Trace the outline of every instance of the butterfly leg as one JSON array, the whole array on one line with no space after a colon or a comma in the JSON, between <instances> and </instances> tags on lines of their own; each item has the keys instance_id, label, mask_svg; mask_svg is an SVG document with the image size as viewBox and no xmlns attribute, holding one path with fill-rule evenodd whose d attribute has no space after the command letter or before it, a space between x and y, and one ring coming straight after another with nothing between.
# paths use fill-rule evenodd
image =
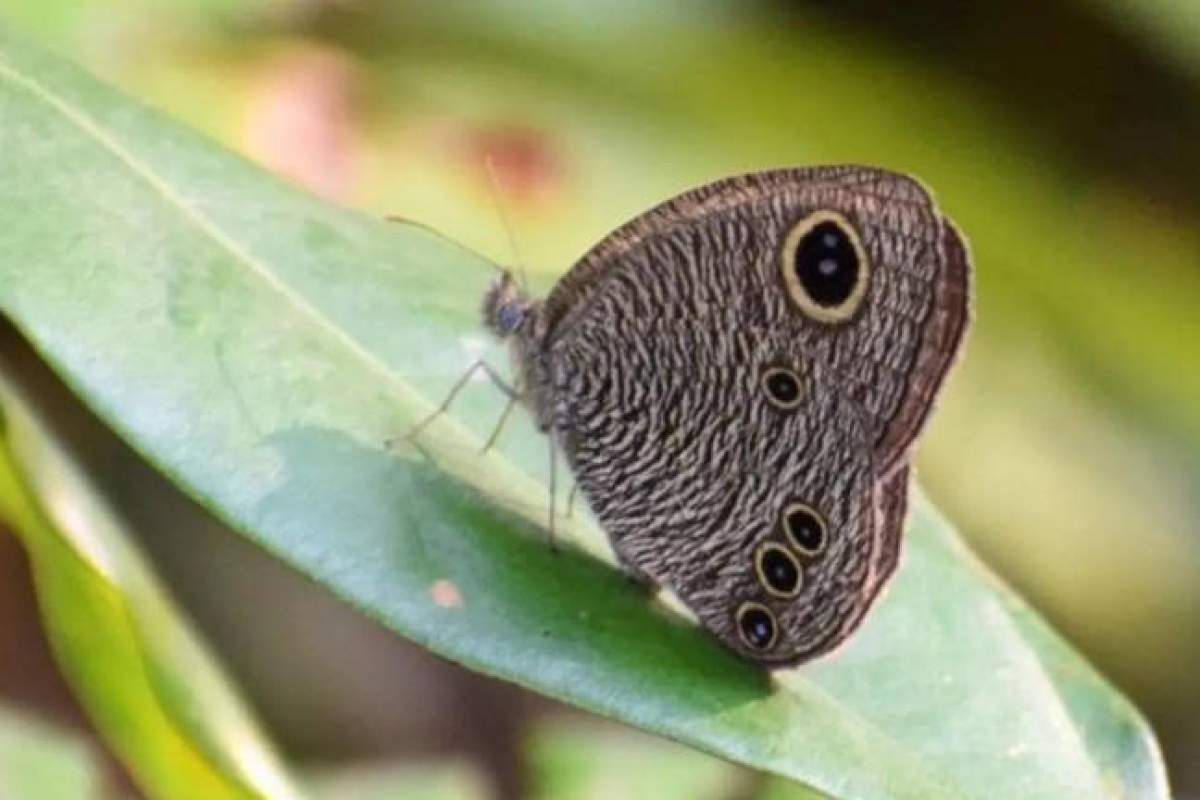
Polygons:
<instances>
[{"instance_id":1,"label":"butterfly leg","mask_svg":"<svg viewBox=\"0 0 1200 800\"><path fill-rule=\"evenodd\" d=\"M413 425L401 438L402 441L411 442L431 423L447 411L462 390L478 369L482 368L485 363L481 360L476 360L458 379L436 409Z\"/></svg>"},{"instance_id":2,"label":"butterfly leg","mask_svg":"<svg viewBox=\"0 0 1200 800\"><path fill-rule=\"evenodd\" d=\"M578 493L579 485L577 480L574 480L568 494L566 514L565 515L567 519L573 519L573 509L575 498Z\"/></svg>"},{"instance_id":3,"label":"butterfly leg","mask_svg":"<svg viewBox=\"0 0 1200 800\"><path fill-rule=\"evenodd\" d=\"M514 408L522 398L521 392L518 388L508 385L490 366L485 363L483 368L490 379L507 396L507 401L503 411L491 433L481 449L480 453L486 453L496 444Z\"/></svg>"},{"instance_id":4,"label":"butterfly leg","mask_svg":"<svg viewBox=\"0 0 1200 800\"><path fill-rule=\"evenodd\" d=\"M480 450L481 454L488 452L497 442L504 428L511 413L517 402L517 398L510 396L507 401L500 417L488 438Z\"/></svg>"},{"instance_id":5,"label":"butterfly leg","mask_svg":"<svg viewBox=\"0 0 1200 800\"><path fill-rule=\"evenodd\" d=\"M557 483L556 479L557 467L557 457L555 441L552 435L547 438L549 445L549 460L550 464L549 487L549 506L548 545L552 552L558 552L555 534L556 516L556 499Z\"/></svg>"},{"instance_id":6,"label":"butterfly leg","mask_svg":"<svg viewBox=\"0 0 1200 800\"><path fill-rule=\"evenodd\" d=\"M454 401L477 371L483 370L492 382L506 394L512 403L519 398L519 394L489 365L484 360L480 359L473 362L455 383L439 405L435 410L412 426L406 434L399 440L389 440L388 446L392 448L398 441L411 442L430 424L448 410ZM498 435L499 431L495 431L492 438ZM493 442L491 438L485 449ZM507 409L503 418L507 419Z\"/></svg>"}]
</instances>

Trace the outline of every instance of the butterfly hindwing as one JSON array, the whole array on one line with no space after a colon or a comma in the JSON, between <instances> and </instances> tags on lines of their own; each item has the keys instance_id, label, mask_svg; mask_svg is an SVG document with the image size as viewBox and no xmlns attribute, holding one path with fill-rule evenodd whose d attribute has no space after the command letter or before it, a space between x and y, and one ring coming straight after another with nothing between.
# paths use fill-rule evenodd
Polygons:
<instances>
[{"instance_id":1,"label":"butterfly hindwing","mask_svg":"<svg viewBox=\"0 0 1200 800\"><path fill-rule=\"evenodd\" d=\"M828 649L843 639L865 610L877 557L874 474L867 421L816 363L778 342L726 324L722 314L701 318L701 325L680 326L642 315L612 316L624 301L618 293L596 306L593 320L581 320L578 335L556 347L555 428L583 492L621 560L636 573L672 589L727 645L765 663L791 664ZM740 611L759 606L775 630L768 646L756 647L739 627ZM789 531L789 518L812 526Z\"/></svg>"}]
</instances>

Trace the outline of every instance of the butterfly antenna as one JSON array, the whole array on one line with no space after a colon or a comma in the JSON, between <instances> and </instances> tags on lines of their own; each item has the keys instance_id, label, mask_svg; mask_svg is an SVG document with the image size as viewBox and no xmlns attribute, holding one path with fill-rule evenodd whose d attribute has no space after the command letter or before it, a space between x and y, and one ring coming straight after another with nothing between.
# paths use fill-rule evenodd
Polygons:
<instances>
[{"instance_id":1,"label":"butterfly antenna","mask_svg":"<svg viewBox=\"0 0 1200 800\"><path fill-rule=\"evenodd\" d=\"M473 257L485 261L490 268L501 274L507 271L503 266L480 254L427 223L411 218L392 214L383 217L387 222L410 226L416 228Z\"/></svg>"},{"instance_id":2,"label":"butterfly antenna","mask_svg":"<svg viewBox=\"0 0 1200 800\"><path fill-rule=\"evenodd\" d=\"M510 253L516 265L517 271L518 286L522 293L528 294L529 289L528 282L524 261L521 256L514 232L512 222L507 213L503 198L503 188L491 154L487 153L484 158L486 167L489 177L492 199L499 217L504 228L510 249Z\"/></svg>"}]
</instances>

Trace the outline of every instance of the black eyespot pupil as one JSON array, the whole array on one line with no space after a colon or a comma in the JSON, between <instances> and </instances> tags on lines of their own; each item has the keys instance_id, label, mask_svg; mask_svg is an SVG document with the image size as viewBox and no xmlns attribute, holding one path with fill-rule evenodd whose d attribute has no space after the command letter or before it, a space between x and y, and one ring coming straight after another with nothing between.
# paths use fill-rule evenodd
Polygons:
<instances>
[{"instance_id":1,"label":"black eyespot pupil","mask_svg":"<svg viewBox=\"0 0 1200 800\"><path fill-rule=\"evenodd\" d=\"M799 282L814 303L823 307L836 307L845 303L852 293L857 282L860 266L858 256L849 236L835 221L825 221L818 224L801 238L797 246L794 267Z\"/></svg>"},{"instance_id":2,"label":"black eyespot pupil","mask_svg":"<svg viewBox=\"0 0 1200 800\"><path fill-rule=\"evenodd\" d=\"M754 648L763 649L770 645L774 638L775 630L775 624L770 614L763 608L752 606L743 610L739 617L739 624L745 641Z\"/></svg>"},{"instance_id":3,"label":"black eyespot pupil","mask_svg":"<svg viewBox=\"0 0 1200 800\"><path fill-rule=\"evenodd\" d=\"M782 551L775 549L768 549L763 554L761 562L763 577L772 589L782 594L790 594L796 590L799 580L799 571L796 562Z\"/></svg>"},{"instance_id":4,"label":"black eyespot pupil","mask_svg":"<svg viewBox=\"0 0 1200 800\"><path fill-rule=\"evenodd\" d=\"M788 532L797 545L805 550L814 552L820 550L824 543L824 529L817 518L810 511L803 509L797 509L789 512L786 517L786 524Z\"/></svg>"},{"instance_id":5,"label":"black eyespot pupil","mask_svg":"<svg viewBox=\"0 0 1200 800\"><path fill-rule=\"evenodd\" d=\"M777 370L768 374L765 381L767 390L773 399L778 403L787 405L796 401L800 394L800 387L794 376L782 370Z\"/></svg>"}]
</instances>

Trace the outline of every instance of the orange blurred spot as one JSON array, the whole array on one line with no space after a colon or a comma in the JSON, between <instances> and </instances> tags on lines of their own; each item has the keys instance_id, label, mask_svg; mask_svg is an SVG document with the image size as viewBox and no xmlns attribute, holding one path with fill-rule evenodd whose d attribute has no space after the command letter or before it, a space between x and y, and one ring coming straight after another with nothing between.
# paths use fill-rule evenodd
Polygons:
<instances>
[{"instance_id":1,"label":"orange blurred spot","mask_svg":"<svg viewBox=\"0 0 1200 800\"><path fill-rule=\"evenodd\" d=\"M548 200L562 181L563 165L548 136L541 131L529 127L507 126L475 129L465 134L463 147L467 158L484 170L489 160L498 185L495 189L521 202L534 204Z\"/></svg>"},{"instance_id":2,"label":"orange blurred spot","mask_svg":"<svg viewBox=\"0 0 1200 800\"><path fill-rule=\"evenodd\" d=\"M280 56L267 68L245 123L244 140L247 151L270 168L301 185L326 196L340 198L349 194L353 178L355 70L350 59L337 51L314 48L303 48Z\"/></svg>"},{"instance_id":3,"label":"orange blurred spot","mask_svg":"<svg viewBox=\"0 0 1200 800\"><path fill-rule=\"evenodd\" d=\"M456 586L451 582L443 579L439 579L432 584L430 588L430 595L437 606L444 608L454 608L462 605L462 598L460 593Z\"/></svg>"}]
</instances>

